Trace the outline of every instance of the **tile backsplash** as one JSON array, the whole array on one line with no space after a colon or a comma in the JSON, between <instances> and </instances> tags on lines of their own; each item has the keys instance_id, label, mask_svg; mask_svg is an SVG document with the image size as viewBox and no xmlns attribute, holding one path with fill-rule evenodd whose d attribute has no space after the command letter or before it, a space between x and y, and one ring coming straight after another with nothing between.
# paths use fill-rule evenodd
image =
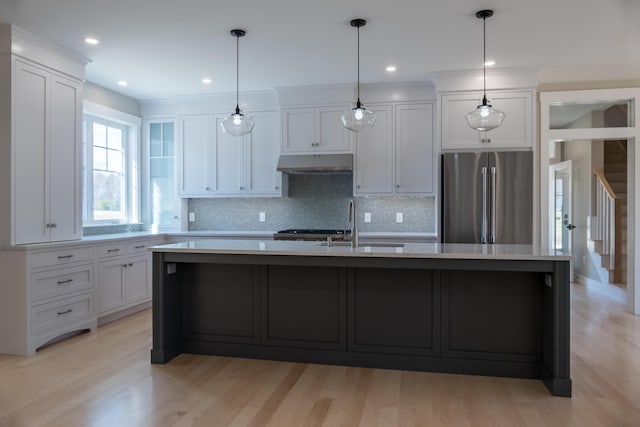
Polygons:
<instances>
[{"instance_id":1,"label":"tile backsplash","mask_svg":"<svg viewBox=\"0 0 640 427\"><path fill-rule=\"evenodd\" d=\"M215 198L189 199L188 210L195 214L195 221L189 223L189 231L273 231L291 228L342 228L348 226L348 205L352 195L352 175L291 175L289 179L289 196L280 198ZM364 196L355 198L358 212L358 227L361 232L435 232L436 220L435 197L391 196ZM363 219L365 211L371 213L371 223L365 223ZM402 213L403 223L396 223L396 213ZM265 222L259 222L260 212L265 212Z\"/></svg>"}]
</instances>

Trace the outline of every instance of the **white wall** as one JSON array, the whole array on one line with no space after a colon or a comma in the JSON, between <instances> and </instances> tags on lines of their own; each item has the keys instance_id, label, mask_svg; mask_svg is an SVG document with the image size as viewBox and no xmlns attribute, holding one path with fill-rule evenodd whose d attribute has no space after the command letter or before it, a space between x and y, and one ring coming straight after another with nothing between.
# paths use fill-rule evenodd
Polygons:
<instances>
[{"instance_id":1,"label":"white wall","mask_svg":"<svg viewBox=\"0 0 640 427\"><path fill-rule=\"evenodd\" d=\"M98 104L135 116L140 117L140 105L137 100L100 86L87 81L84 83L83 92L84 100Z\"/></svg>"}]
</instances>

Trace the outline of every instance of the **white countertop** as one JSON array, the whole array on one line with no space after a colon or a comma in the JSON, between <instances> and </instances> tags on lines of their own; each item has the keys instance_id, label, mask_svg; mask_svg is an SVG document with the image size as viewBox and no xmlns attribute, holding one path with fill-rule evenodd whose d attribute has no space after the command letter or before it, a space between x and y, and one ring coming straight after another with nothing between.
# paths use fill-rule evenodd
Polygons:
<instances>
[{"instance_id":1,"label":"white countertop","mask_svg":"<svg viewBox=\"0 0 640 427\"><path fill-rule=\"evenodd\" d=\"M509 245L495 244L491 245L473 244L408 243L397 246L379 246L363 244L357 248L336 245L328 247L325 242L254 240L215 240L211 239L156 246L149 249L155 252L216 254L314 256L375 257L406 258L467 259L520 260L572 260L571 256L529 245Z\"/></svg>"}]
</instances>

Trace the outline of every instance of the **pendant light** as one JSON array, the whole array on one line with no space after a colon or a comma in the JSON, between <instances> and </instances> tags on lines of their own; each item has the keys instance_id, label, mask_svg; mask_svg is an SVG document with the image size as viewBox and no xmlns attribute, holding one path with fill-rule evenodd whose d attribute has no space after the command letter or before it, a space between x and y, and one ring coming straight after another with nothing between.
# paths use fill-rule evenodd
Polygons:
<instances>
[{"instance_id":1,"label":"pendant light","mask_svg":"<svg viewBox=\"0 0 640 427\"><path fill-rule=\"evenodd\" d=\"M356 106L349 112L344 114L341 118L344 127L354 132L359 132L368 129L374 125L376 118L374 113L364 108L360 101L360 85L359 81L360 73L360 39L359 35L360 27L362 27L366 24L366 20L362 19L354 19L350 21L351 27L356 27L358 36L357 39L357 99Z\"/></svg>"},{"instance_id":2,"label":"pendant light","mask_svg":"<svg viewBox=\"0 0 640 427\"><path fill-rule=\"evenodd\" d=\"M239 108L239 38L245 36L246 32L244 30L234 29L229 33L236 38L236 98L237 104L234 112L225 117L220 123L222 130L226 133L236 136L241 136L251 133L254 126L254 122L250 117L246 117Z\"/></svg>"},{"instance_id":3,"label":"pendant light","mask_svg":"<svg viewBox=\"0 0 640 427\"><path fill-rule=\"evenodd\" d=\"M486 92L486 18L493 16L493 10L481 10L476 13L477 18L483 19L483 95L482 104L478 106L475 110L467 114L466 117L467 122L470 127L479 131L488 131L500 126L502 123L505 116L505 113L492 107L487 101Z\"/></svg>"}]
</instances>

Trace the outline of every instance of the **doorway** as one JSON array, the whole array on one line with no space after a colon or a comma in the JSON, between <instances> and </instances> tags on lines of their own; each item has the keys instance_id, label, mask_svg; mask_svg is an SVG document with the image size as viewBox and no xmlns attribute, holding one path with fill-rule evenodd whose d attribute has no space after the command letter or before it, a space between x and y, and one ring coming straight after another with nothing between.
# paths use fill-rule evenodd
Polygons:
<instances>
[{"instance_id":1,"label":"doorway","mask_svg":"<svg viewBox=\"0 0 640 427\"><path fill-rule=\"evenodd\" d=\"M635 214L640 211L640 198L635 196L636 189L640 189L640 171L636 171L640 161L640 147L636 146L640 138L640 126L634 114L640 101L640 88L628 88L622 89L546 92L540 94L540 194L544 196L540 197L540 244L544 247L554 248L556 234L551 232L555 217L549 213L555 208L555 202L550 195L556 180L549 173L556 146L564 141L605 141L622 140L627 141L627 172L628 192L627 207L628 217L626 247L627 280L626 297L628 310L636 314L640 314L640 287L636 278L635 266L640 264L640 236L636 236L636 230L640 232L640 216ZM602 112L608 108L623 118L623 124L609 125L592 120L585 124L576 119L590 112ZM571 117L572 125L558 125L557 118ZM559 245L565 244L559 237ZM581 114L570 117L577 112Z\"/></svg>"}]
</instances>

